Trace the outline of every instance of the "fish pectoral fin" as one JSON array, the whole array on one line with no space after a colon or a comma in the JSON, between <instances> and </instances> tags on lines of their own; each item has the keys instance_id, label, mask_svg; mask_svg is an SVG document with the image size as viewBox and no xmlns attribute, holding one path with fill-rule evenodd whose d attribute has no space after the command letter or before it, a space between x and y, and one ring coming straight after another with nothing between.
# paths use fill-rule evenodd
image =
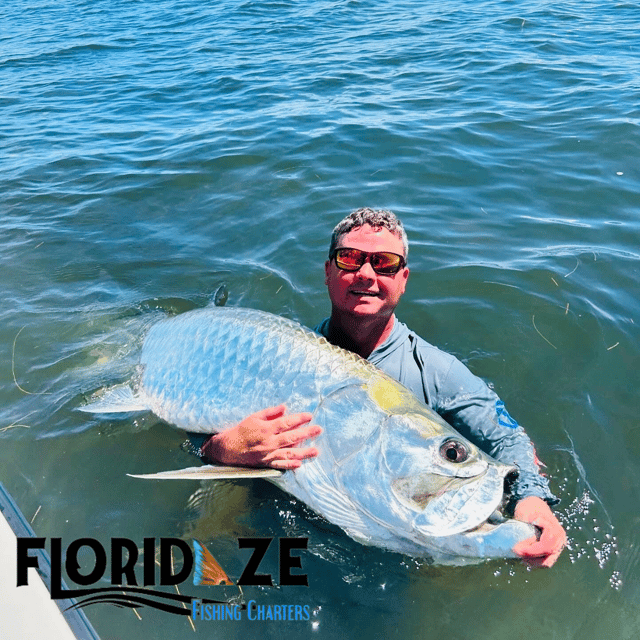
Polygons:
<instances>
[{"instance_id":1,"label":"fish pectoral fin","mask_svg":"<svg viewBox=\"0 0 640 640\"><path fill-rule=\"evenodd\" d=\"M238 467L228 466L203 465L205 466L192 467L149 474L126 474L132 477L146 479L186 479L209 480L225 480L242 479L265 478L278 478L286 472L280 470L269 468Z\"/></svg>"},{"instance_id":2,"label":"fish pectoral fin","mask_svg":"<svg viewBox=\"0 0 640 640\"><path fill-rule=\"evenodd\" d=\"M83 406L77 408L81 411L91 413L121 413L150 410L148 406L141 398L134 395L133 390L127 385L119 385L108 389L100 399Z\"/></svg>"}]
</instances>

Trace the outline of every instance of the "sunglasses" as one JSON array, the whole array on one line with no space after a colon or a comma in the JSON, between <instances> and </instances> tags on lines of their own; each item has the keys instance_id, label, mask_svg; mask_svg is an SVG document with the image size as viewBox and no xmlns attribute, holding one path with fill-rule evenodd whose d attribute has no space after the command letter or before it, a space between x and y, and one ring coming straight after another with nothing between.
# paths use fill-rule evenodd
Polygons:
<instances>
[{"instance_id":1,"label":"sunglasses","mask_svg":"<svg viewBox=\"0 0 640 640\"><path fill-rule=\"evenodd\" d=\"M358 271L366 262L370 263L372 268L376 274L383 275L394 275L407 264L403 256L390 252L375 252L371 253L352 248L341 247L334 249L331 258L335 260L336 264L340 269L351 272Z\"/></svg>"}]
</instances>

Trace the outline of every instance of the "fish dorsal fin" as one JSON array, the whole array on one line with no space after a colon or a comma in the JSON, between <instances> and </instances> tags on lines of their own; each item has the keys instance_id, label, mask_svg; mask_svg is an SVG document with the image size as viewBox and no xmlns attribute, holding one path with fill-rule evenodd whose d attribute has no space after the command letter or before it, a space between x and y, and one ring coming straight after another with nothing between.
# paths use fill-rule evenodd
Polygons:
<instances>
[{"instance_id":1,"label":"fish dorsal fin","mask_svg":"<svg viewBox=\"0 0 640 640\"><path fill-rule=\"evenodd\" d=\"M131 477L146 479L186 479L209 480L225 480L242 479L265 478L278 478L286 472L270 468L237 467L227 466L203 465L205 466L192 467L149 474L127 474Z\"/></svg>"},{"instance_id":2,"label":"fish dorsal fin","mask_svg":"<svg viewBox=\"0 0 640 640\"><path fill-rule=\"evenodd\" d=\"M228 299L229 294L227 285L224 283L217 288L212 297L211 301L208 306L212 306L221 307L225 306Z\"/></svg>"}]
</instances>

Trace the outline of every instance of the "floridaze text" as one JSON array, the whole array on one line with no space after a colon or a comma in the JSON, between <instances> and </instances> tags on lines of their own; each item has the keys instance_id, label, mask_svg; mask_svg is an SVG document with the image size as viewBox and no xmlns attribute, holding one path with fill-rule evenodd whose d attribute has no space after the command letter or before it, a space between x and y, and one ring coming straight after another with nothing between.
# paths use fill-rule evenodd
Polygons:
<instances>
[{"instance_id":1,"label":"floridaze text","mask_svg":"<svg viewBox=\"0 0 640 640\"><path fill-rule=\"evenodd\" d=\"M163 586L176 586L188 580L194 567L193 586L216 586L220 584L233 584L215 559L199 542L194 540L195 552L186 541L176 538L159 538L159 554L156 554L156 538L145 538L143 543L142 566L142 587L135 572L140 554L137 543L126 538L111 538L110 556L102 543L92 537L72 540L64 552L61 538L50 538L50 562L44 553L46 538L19 537L17 541L17 587L28 586L29 569L38 570L50 564L50 591L52 599L78 598L73 607L83 607L101 602L113 605L136 608L144 605L176 615L190 616L193 621L239 620L262 621L310 621L310 606L294 604L258 604L254 599L245 604L237 605L211 597L194 597L178 592L159 591L148 587ZM302 567L301 558L291 551L307 549L308 538L280 538L278 545L278 567L276 580L280 586L308 586L307 573L291 572ZM235 585L275 586L271 573L260 573L258 568L274 538L238 538L239 549L254 549ZM62 577L63 567L71 581L83 587L79 589L68 589ZM182 554L182 563L176 563L178 570L174 572L173 550ZM156 557L159 565L159 581L156 569ZM88 562L81 563L81 557Z\"/></svg>"}]
</instances>

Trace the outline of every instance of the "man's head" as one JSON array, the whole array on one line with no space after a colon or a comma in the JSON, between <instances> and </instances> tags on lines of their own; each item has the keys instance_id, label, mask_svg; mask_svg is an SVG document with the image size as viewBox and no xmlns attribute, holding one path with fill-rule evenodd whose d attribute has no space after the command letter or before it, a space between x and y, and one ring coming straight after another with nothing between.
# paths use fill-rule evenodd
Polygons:
<instances>
[{"instance_id":1,"label":"man's head","mask_svg":"<svg viewBox=\"0 0 640 640\"><path fill-rule=\"evenodd\" d=\"M407 240L403 227L394 214L388 211L375 211L371 209L359 209L348 216L335 227L332 237L329 259L325 264L325 280L332 305L332 318L336 321L347 318L372 319L385 321L390 318L404 291L409 272L406 266ZM349 264L344 264L335 253L340 248L353 250L348 257ZM392 254L396 254L396 263L394 268Z\"/></svg>"},{"instance_id":2,"label":"man's head","mask_svg":"<svg viewBox=\"0 0 640 640\"><path fill-rule=\"evenodd\" d=\"M329 258L332 259L332 253L339 244L340 238L351 231L367 224L376 229L380 229L385 228L401 239L403 247L403 254L406 263L408 256L408 242L406 233L401 222L392 211L384 210L376 210L369 208L360 208L347 216L336 225L332 233L329 250Z\"/></svg>"}]
</instances>

